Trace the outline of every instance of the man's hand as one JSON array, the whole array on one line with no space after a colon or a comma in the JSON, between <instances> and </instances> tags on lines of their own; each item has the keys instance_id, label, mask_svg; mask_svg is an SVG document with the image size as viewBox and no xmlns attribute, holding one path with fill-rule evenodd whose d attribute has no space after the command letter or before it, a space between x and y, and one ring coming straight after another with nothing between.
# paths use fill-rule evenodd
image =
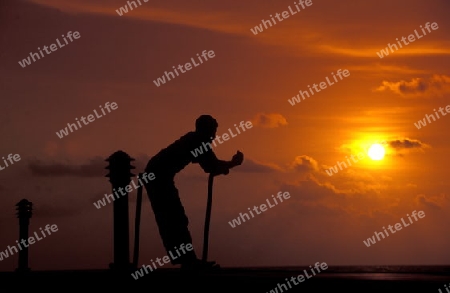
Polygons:
<instances>
[{"instance_id":1,"label":"man's hand","mask_svg":"<svg viewBox=\"0 0 450 293\"><path fill-rule=\"evenodd\" d=\"M210 173L214 175L212 176L223 175L228 175L229 173L229 169L242 164L243 160L243 155L244 154L239 151L238 150L234 156L233 156L231 161L219 161L217 168L213 171Z\"/></svg>"},{"instance_id":2,"label":"man's hand","mask_svg":"<svg viewBox=\"0 0 450 293\"><path fill-rule=\"evenodd\" d=\"M238 151L237 151L235 155L233 156L231 161L234 166L241 165L243 161L244 157L242 152Z\"/></svg>"}]
</instances>

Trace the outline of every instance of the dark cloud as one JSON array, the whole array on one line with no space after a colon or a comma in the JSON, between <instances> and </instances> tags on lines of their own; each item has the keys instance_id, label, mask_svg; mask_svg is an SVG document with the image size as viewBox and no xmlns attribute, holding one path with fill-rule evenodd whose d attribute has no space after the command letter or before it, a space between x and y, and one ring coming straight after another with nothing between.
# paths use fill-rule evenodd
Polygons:
<instances>
[{"instance_id":1,"label":"dark cloud","mask_svg":"<svg viewBox=\"0 0 450 293\"><path fill-rule=\"evenodd\" d=\"M414 149L423 150L429 147L428 145L418 140L410 139L405 138L407 139L401 139L389 141L388 143L390 147L398 151L406 149Z\"/></svg>"},{"instance_id":2,"label":"dark cloud","mask_svg":"<svg viewBox=\"0 0 450 293\"><path fill-rule=\"evenodd\" d=\"M444 202L448 200L447 196L443 195L443 194L439 196L427 196L423 194L418 194L415 199L418 204L421 204L434 209L442 209L444 206Z\"/></svg>"},{"instance_id":3,"label":"dark cloud","mask_svg":"<svg viewBox=\"0 0 450 293\"><path fill-rule=\"evenodd\" d=\"M289 192L291 197L293 213L300 213L304 216L309 215L315 215L321 217L337 217L348 213L351 209L351 201L349 201L349 195L337 189L332 185L328 183L322 183L312 176L308 176L308 177L295 183L285 183L280 186L280 190Z\"/></svg>"},{"instance_id":4,"label":"dark cloud","mask_svg":"<svg viewBox=\"0 0 450 293\"><path fill-rule=\"evenodd\" d=\"M43 177L54 177L52 176L61 177L65 176L78 177L103 177L108 174L109 169L104 169L110 164L106 159L110 156L102 157L98 156L89 160L88 163L82 164L63 163L59 162L45 163L39 160L33 160L29 162L28 167L34 176ZM136 175L140 172L143 172L150 157L144 155L140 155L136 158L129 156L133 159L131 162L131 166L136 167L130 171Z\"/></svg>"},{"instance_id":5,"label":"dark cloud","mask_svg":"<svg viewBox=\"0 0 450 293\"><path fill-rule=\"evenodd\" d=\"M105 160L106 158L97 157L92 159L86 164L76 165L60 163L52 163L46 164L38 160L29 162L28 167L32 174L32 175L40 177L55 177L59 176L84 177L103 177L107 174L107 170L104 168L109 164Z\"/></svg>"},{"instance_id":6,"label":"dark cloud","mask_svg":"<svg viewBox=\"0 0 450 293\"><path fill-rule=\"evenodd\" d=\"M441 96L450 93L450 77L445 75L434 75L428 78L414 78L410 81L401 80L397 82L383 81L381 86L380 86L374 91L391 91L402 96L412 97L413 96Z\"/></svg>"},{"instance_id":7,"label":"dark cloud","mask_svg":"<svg viewBox=\"0 0 450 293\"><path fill-rule=\"evenodd\" d=\"M236 168L232 170L236 170L236 172L255 173L269 173L281 171L281 170L282 169L275 165L257 162L251 159L244 159L244 161L242 165L237 168Z\"/></svg>"},{"instance_id":8,"label":"dark cloud","mask_svg":"<svg viewBox=\"0 0 450 293\"><path fill-rule=\"evenodd\" d=\"M35 192L40 192L49 193L53 191L53 188L51 186L47 186L39 184L34 187L35 188Z\"/></svg>"},{"instance_id":9,"label":"dark cloud","mask_svg":"<svg viewBox=\"0 0 450 293\"><path fill-rule=\"evenodd\" d=\"M288 124L286 119L283 115L276 113L259 113L252 119L252 123L256 126L258 126L266 128L275 128L281 126L287 125Z\"/></svg>"},{"instance_id":10,"label":"dark cloud","mask_svg":"<svg viewBox=\"0 0 450 293\"><path fill-rule=\"evenodd\" d=\"M239 172L252 173L270 173L279 171L283 171L278 165L273 164L258 162L252 159L248 158L244 158L242 165L233 169L233 171ZM191 169L187 172L183 171L178 174L180 176L188 179L199 180L203 181L208 176L201 168L196 171ZM143 170L148 161L150 157L146 155L141 155L137 157L135 167L136 165L137 170Z\"/></svg>"},{"instance_id":11,"label":"dark cloud","mask_svg":"<svg viewBox=\"0 0 450 293\"><path fill-rule=\"evenodd\" d=\"M311 157L310 157L306 155L300 155L302 156L297 156L291 164L290 167L295 170L301 172L310 172L319 171L319 166L317 161Z\"/></svg>"}]
</instances>

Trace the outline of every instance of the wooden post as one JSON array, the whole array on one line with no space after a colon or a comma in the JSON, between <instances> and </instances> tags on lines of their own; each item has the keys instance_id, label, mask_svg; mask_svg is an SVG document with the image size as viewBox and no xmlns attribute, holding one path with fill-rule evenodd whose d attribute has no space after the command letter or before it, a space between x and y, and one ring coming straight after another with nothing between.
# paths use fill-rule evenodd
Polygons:
<instances>
[{"instance_id":1,"label":"wooden post","mask_svg":"<svg viewBox=\"0 0 450 293\"><path fill-rule=\"evenodd\" d=\"M32 215L32 202L25 199L23 199L16 204L17 208L17 216L19 219L19 244L23 239L28 243L29 225L29 220ZM28 266L28 245L23 247L19 251L19 258L18 267L15 272L28 272L31 270Z\"/></svg>"},{"instance_id":2,"label":"wooden post","mask_svg":"<svg viewBox=\"0 0 450 293\"><path fill-rule=\"evenodd\" d=\"M135 169L135 167L131 165L131 161L135 160L126 153L122 151L117 151L106 160L110 164L104 169L109 169L109 173L104 177L109 177L112 185L112 193L114 198L113 207L114 253L114 262L110 264L110 268L119 271L129 271L132 267L130 260L129 235L129 216L128 193L125 189L126 186L130 184L131 180L135 175L131 173L131 169Z\"/></svg>"},{"instance_id":3,"label":"wooden post","mask_svg":"<svg viewBox=\"0 0 450 293\"><path fill-rule=\"evenodd\" d=\"M133 266L136 270L137 269L139 256L139 252L140 230L141 213L142 203L142 198L143 186L139 185L137 192L136 210L135 219L135 231L133 261ZM138 181L140 180L139 179L143 178L143 173L139 173L138 177Z\"/></svg>"}]
</instances>

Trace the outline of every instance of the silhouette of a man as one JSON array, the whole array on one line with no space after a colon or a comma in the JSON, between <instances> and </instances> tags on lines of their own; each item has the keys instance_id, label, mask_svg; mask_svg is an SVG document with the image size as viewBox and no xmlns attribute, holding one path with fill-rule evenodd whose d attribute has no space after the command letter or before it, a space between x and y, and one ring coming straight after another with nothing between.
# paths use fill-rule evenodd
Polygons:
<instances>
[{"instance_id":1,"label":"silhouette of a man","mask_svg":"<svg viewBox=\"0 0 450 293\"><path fill-rule=\"evenodd\" d=\"M212 150L211 143L216 136L218 124L216 120L210 115L202 115L196 119L195 130L187 133L170 145L162 150L149 160L145 170L148 173L153 172L156 179L151 181L145 186L147 191L163 243L163 244L169 256L170 250L176 257L175 250L179 248L181 244L192 244L192 240L188 225L189 222L182 204L180 200L177 188L175 187L174 180L175 175L183 169L190 163L198 163L206 173L211 173L215 175L228 174L230 169L243 163L243 154L239 151L232 157L231 161L227 161L219 160ZM193 249L183 254L175 259L170 258L173 265L181 265L182 269L191 270L215 267L215 262L203 263L196 255ZM204 145L206 150L201 154L195 152L195 156L190 152Z\"/></svg>"}]
</instances>

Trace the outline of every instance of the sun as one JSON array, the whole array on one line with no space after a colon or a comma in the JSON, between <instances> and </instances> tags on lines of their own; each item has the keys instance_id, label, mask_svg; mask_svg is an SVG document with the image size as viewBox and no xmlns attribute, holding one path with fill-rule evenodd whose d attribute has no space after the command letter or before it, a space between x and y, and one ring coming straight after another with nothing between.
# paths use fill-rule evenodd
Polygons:
<instances>
[{"instance_id":1,"label":"sun","mask_svg":"<svg viewBox=\"0 0 450 293\"><path fill-rule=\"evenodd\" d=\"M383 159L385 154L385 150L383 146L382 145L377 143L377 144L372 144L368 151L368 156L373 160L381 160Z\"/></svg>"}]
</instances>

